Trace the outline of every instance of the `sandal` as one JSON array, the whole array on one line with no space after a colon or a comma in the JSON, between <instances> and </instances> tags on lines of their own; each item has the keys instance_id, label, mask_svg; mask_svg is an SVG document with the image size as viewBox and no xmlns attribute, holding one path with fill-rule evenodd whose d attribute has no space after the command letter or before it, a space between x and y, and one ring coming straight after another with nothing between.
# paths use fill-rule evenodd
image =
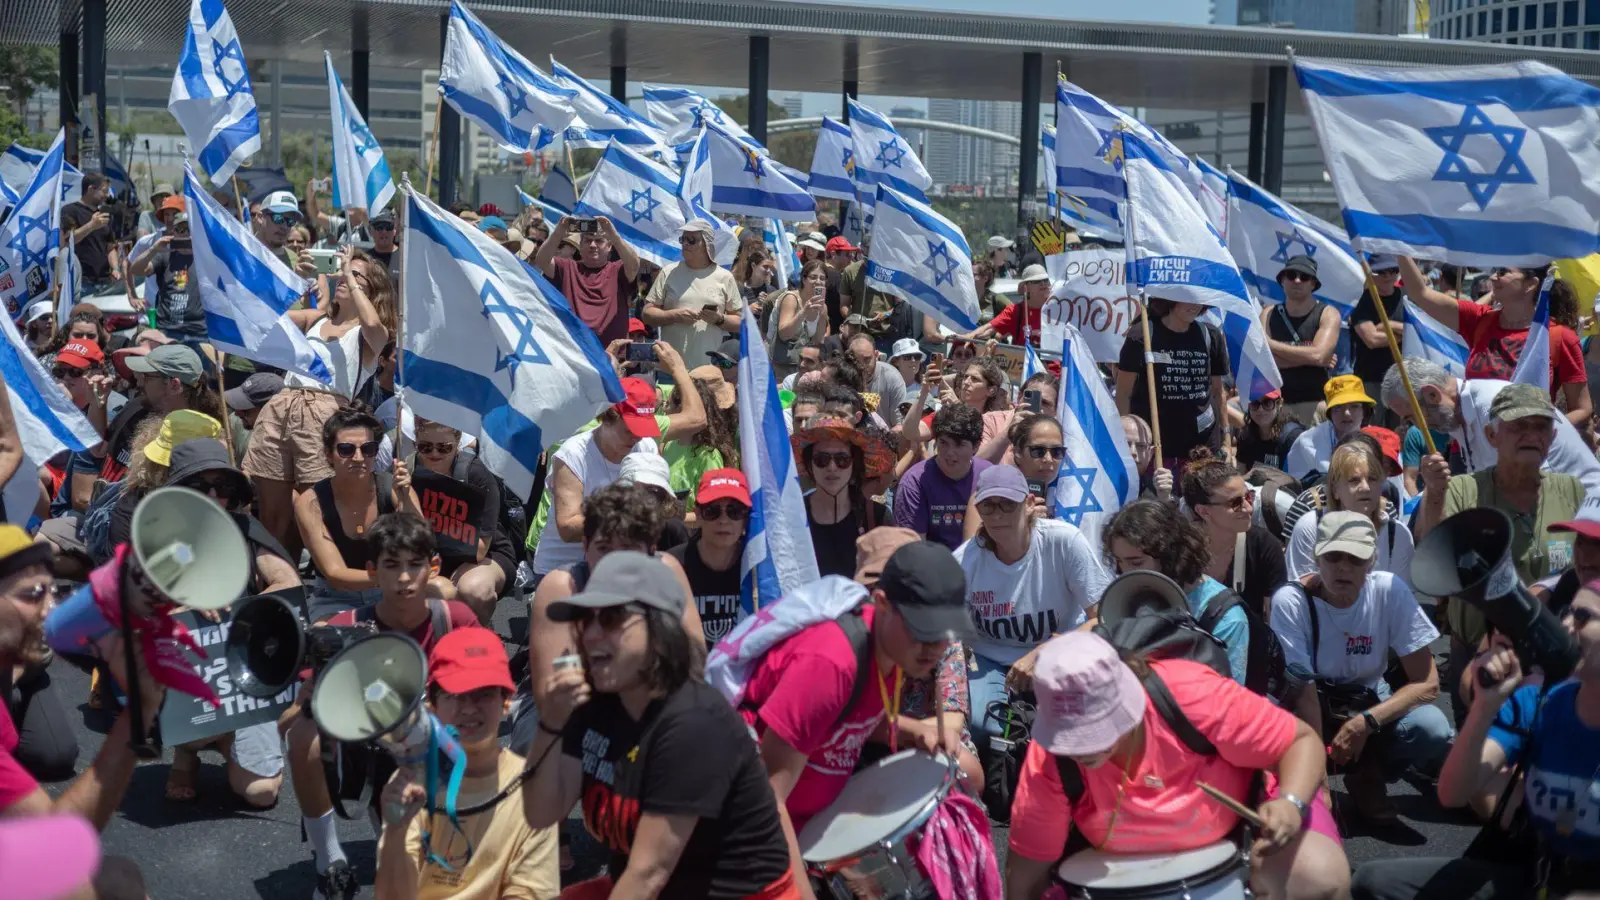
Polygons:
<instances>
[{"instance_id":1,"label":"sandal","mask_svg":"<svg viewBox=\"0 0 1600 900\"><path fill-rule=\"evenodd\" d=\"M175 748L173 761L171 765L165 787L165 799L175 802L190 802L196 799L196 786L200 765L200 761L196 751Z\"/></svg>"}]
</instances>

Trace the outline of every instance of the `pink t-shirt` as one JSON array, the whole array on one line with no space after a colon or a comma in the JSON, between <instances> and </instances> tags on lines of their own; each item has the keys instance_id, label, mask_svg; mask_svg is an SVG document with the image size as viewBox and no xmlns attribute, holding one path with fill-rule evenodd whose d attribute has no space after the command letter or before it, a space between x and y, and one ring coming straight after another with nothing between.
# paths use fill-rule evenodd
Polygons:
<instances>
[{"instance_id":1,"label":"pink t-shirt","mask_svg":"<svg viewBox=\"0 0 1600 900\"><path fill-rule=\"evenodd\" d=\"M0 810L7 809L39 788L38 782L15 760L13 754L20 740L6 704L0 700Z\"/></svg>"},{"instance_id":2,"label":"pink t-shirt","mask_svg":"<svg viewBox=\"0 0 1600 900\"><path fill-rule=\"evenodd\" d=\"M849 700L856 673L856 657L842 629L831 621L808 627L769 650L751 675L741 715L763 736L768 728L810 758L789 796L786 805L797 833L809 818L824 809L837 798L858 763L863 746L884 716L875 653L861 697L841 725L834 727ZM874 612L870 604L861 615L870 631Z\"/></svg>"},{"instance_id":3,"label":"pink t-shirt","mask_svg":"<svg viewBox=\"0 0 1600 900\"><path fill-rule=\"evenodd\" d=\"M1057 860L1065 849L1070 826L1075 824L1094 846L1116 853L1173 852L1201 847L1223 839L1236 824L1237 816L1200 790L1196 782L1202 780L1236 798L1245 799L1253 771L1274 766L1293 742L1297 730L1295 716L1204 665L1186 660L1157 661L1153 667L1191 722L1217 749L1218 755L1206 758L1188 749L1147 699L1145 707L1146 744L1144 753L1128 780L1114 831L1108 836L1108 828L1123 780L1121 767L1109 763L1083 771L1085 791L1075 809L1066 798L1054 758L1038 743L1030 743L1013 803L1009 849L1031 860Z\"/></svg>"}]
</instances>

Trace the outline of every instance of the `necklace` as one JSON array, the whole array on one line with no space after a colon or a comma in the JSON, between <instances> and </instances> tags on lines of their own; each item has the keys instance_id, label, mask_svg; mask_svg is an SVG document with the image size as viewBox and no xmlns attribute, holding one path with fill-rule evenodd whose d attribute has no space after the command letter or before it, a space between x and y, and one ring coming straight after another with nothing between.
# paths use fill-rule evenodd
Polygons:
<instances>
[{"instance_id":1,"label":"necklace","mask_svg":"<svg viewBox=\"0 0 1600 900\"><path fill-rule=\"evenodd\" d=\"M895 670L895 687L893 701L891 706L886 680L883 671L879 670L877 679L881 697L889 726L889 742L891 753L898 752L897 740L898 732L897 719L903 692L903 671L896 665Z\"/></svg>"}]
</instances>

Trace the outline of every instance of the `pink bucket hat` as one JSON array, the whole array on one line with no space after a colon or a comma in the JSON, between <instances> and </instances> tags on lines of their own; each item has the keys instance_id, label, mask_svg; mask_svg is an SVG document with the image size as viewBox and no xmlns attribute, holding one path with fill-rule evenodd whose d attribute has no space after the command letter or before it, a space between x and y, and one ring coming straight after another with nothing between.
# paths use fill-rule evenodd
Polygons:
<instances>
[{"instance_id":1,"label":"pink bucket hat","mask_svg":"<svg viewBox=\"0 0 1600 900\"><path fill-rule=\"evenodd\" d=\"M1147 695L1134 672L1120 660L1115 649L1104 638L1089 632L1073 632L1050 640L1041 647L1034 673L1034 684L1037 701L1033 738L1056 756L1093 756L1110 750L1121 737L1134 729L1143 719Z\"/></svg>"}]
</instances>

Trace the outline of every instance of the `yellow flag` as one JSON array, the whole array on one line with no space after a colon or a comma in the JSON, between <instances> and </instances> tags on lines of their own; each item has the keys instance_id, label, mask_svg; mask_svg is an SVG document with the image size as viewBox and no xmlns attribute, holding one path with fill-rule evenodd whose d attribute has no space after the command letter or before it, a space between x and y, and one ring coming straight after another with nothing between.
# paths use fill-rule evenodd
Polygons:
<instances>
[{"instance_id":1,"label":"yellow flag","mask_svg":"<svg viewBox=\"0 0 1600 900\"><path fill-rule=\"evenodd\" d=\"M1582 336L1587 336L1597 333L1597 328L1593 311L1596 297L1600 292L1600 252L1581 259L1571 259L1557 260L1554 264L1560 278L1571 286L1576 294L1580 319L1589 323Z\"/></svg>"}]
</instances>

